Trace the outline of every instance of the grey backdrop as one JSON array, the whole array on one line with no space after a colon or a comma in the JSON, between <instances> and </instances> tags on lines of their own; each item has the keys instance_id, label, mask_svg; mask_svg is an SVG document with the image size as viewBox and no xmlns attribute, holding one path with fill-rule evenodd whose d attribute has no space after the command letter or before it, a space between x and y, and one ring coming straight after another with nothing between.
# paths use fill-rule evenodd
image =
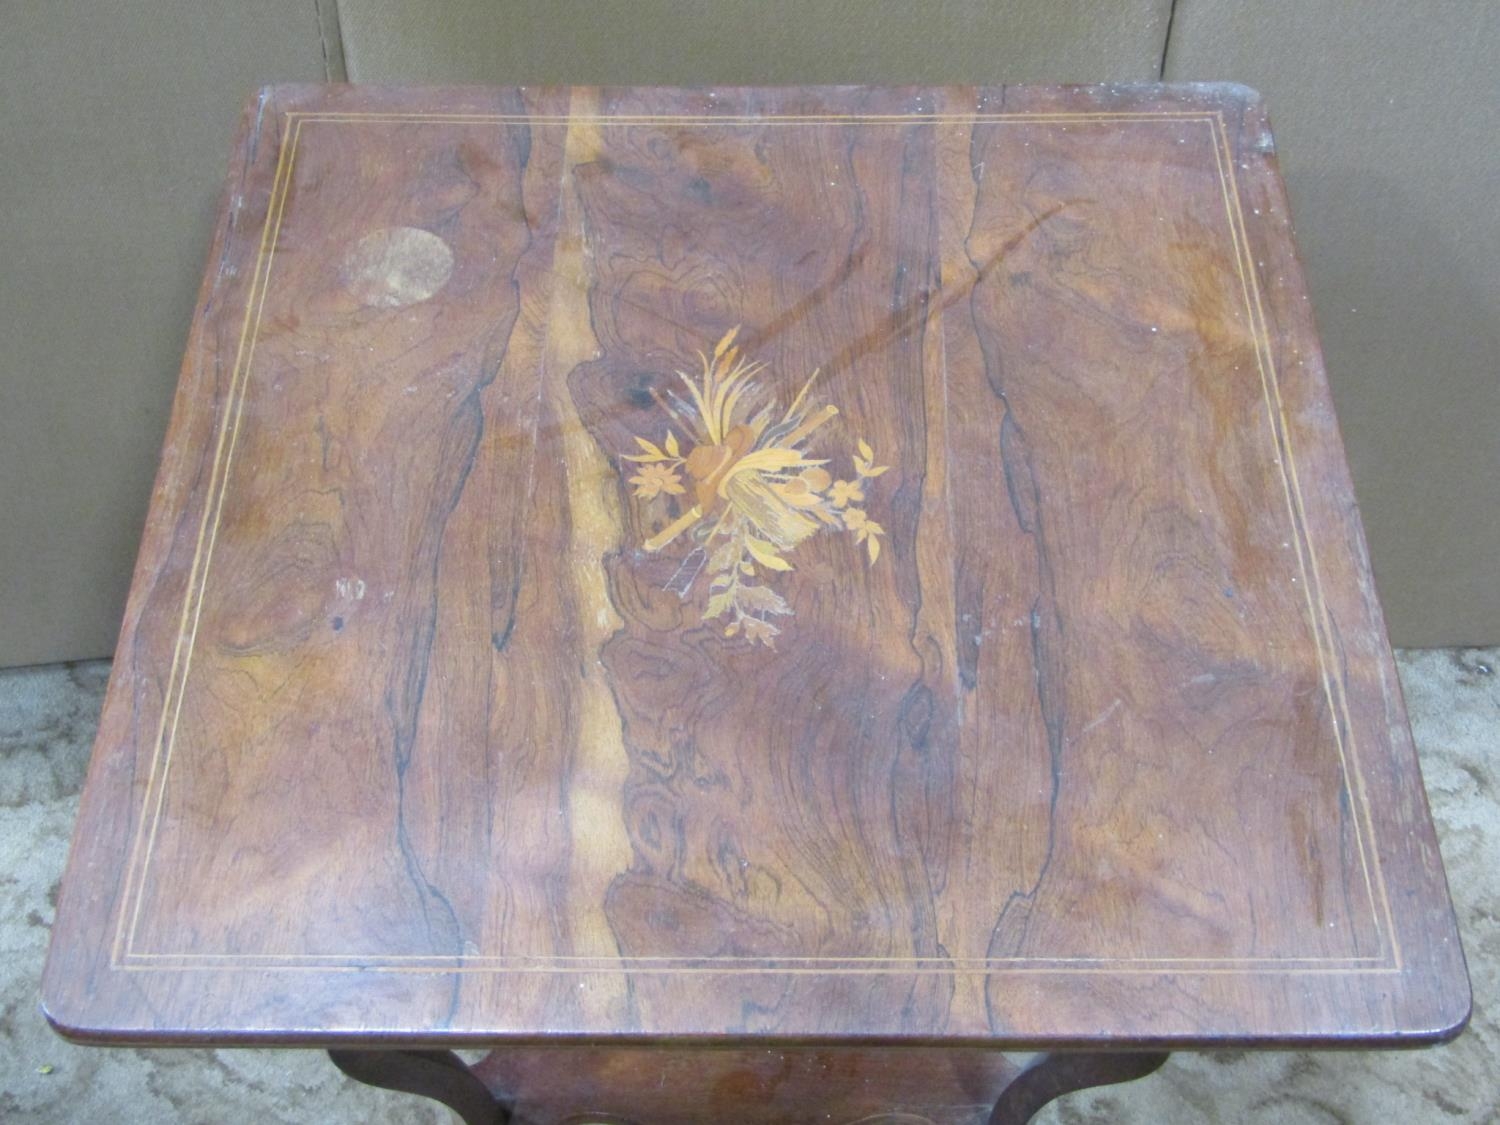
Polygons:
<instances>
[{"instance_id":1,"label":"grey backdrop","mask_svg":"<svg viewBox=\"0 0 1500 1125\"><path fill-rule=\"evenodd\" d=\"M1500 111L1500 5L1484 0L1412 5L1408 0L1112 0L714 0L261 0L0 3L0 499L0 666L106 654L112 649L237 111L256 86L273 81L731 83L1238 80L1261 88L1272 112L1383 600L1397 644L1446 644L1500 640L1500 491L1499 209L1500 150L1492 141Z\"/></svg>"}]
</instances>

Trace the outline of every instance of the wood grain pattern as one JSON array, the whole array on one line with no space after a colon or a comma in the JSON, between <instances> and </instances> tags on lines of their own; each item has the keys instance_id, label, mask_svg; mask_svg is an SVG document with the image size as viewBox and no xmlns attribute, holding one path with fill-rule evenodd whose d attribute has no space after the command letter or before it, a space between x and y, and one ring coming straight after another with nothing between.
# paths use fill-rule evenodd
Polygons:
<instances>
[{"instance_id":1,"label":"wood grain pattern","mask_svg":"<svg viewBox=\"0 0 1500 1125\"><path fill-rule=\"evenodd\" d=\"M1418 1042L1454 1035L1468 1016L1467 980L1319 355L1263 108L1241 87L1148 88L390 91L274 87L248 111L187 357L83 806L45 983L47 1013L65 1034L92 1040L443 1044L570 1037L1045 1045ZM741 404L713 435L676 405L719 343L755 368ZM714 613L712 551L736 525L759 544L728 572L776 593L747 617ZM815 370L807 418L788 421L783 460L756 457Z\"/></svg>"},{"instance_id":2,"label":"wood grain pattern","mask_svg":"<svg viewBox=\"0 0 1500 1125\"><path fill-rule=\"evenodd\" d=\"M897 1047L689 1048L573 1045L498 1049L470 1067L451 1051L330 1049L331 1059L344 1074L370 1085L442 1101L468 1125L689 1125L728 1119L745 1125L1023 1125L1052 1100L1081 1089L1136 1080L1158 1070L1168 1058L1164 1052L1061 1052L1038 1055L1021 1065L987 1048Z\"/></svg>"}]
</instances>

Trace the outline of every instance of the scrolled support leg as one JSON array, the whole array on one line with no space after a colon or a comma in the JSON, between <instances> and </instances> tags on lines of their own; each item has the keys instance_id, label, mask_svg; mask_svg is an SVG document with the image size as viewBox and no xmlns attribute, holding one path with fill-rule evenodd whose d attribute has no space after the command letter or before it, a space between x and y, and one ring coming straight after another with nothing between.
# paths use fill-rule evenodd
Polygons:
<instances>
[{"instance_id":1,"label":"scrolled support leg","mask_svg":"<svg viewBox=\"0 0 1500 1125\"><path fill-rule=\"evenodd\" d=\"M1060 1096L1083 1089L1126 1082L1147 1076L1160 1068L1168 1058L1167 1052L1058 1052L1045 1055L1019 1074L1002 1093L989 1117L989 1125L1024 1125L1047 1104Z\"/></svg>"},{"instance_id":2,"label":"scrolled support leg","mask_svg":"<svg viewBox=\"0 0 1500 1125\"><path fill-rule=\"evenodd\" d=\"M367 1085L423 1096L440 1102L455 1112L466 1125L511 1125L511 1115L507 1106L496 1098L464 1061L451 1051L437 1050L355 1050L329 1049L328 1055L336 1067L351 1078Z\"/></svg>"}]
</instances>

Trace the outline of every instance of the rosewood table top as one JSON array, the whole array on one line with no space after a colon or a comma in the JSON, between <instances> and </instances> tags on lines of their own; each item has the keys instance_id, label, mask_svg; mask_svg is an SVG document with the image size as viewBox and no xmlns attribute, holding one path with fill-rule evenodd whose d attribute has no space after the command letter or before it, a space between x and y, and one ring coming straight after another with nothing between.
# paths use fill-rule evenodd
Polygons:
<instances>
[{"instance_id":1,"label":"rosewood table top","mask_svg":"<svg viewBox=\"0 0 1500 1125\"><path fill-rule=\"evenodd\" d=\"M184 363L60 905L43 998L55 1026L79 1040L132 1043L875 1042L1006 1046L1380 1044L1442 1040L1468 1018L1468 982L1261 104L1240 86L970 89L267 89L246 112Z\"/></svg>"}]
</instances>

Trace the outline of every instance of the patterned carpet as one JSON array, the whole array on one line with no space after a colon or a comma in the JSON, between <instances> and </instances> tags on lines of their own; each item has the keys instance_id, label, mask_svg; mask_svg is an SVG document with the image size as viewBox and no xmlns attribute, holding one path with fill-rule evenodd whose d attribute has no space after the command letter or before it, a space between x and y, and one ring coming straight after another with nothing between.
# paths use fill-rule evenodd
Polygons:
<instances>
[{"instance_id":1,"label":"patterned carpet","mask_svg":"<svg viewBox=\"0 0 1500 1125\"><path fill-rule=\"evenodd\" d=\"M296 1123L444 1123L456 1120L434 1104L358 1086L340 1076L318 1051L88 1049L71 1046L52 1034L37 1009L37 986L79 792L109 667L104 662L0 672L0 1120L11 1122L200 1125L217 1122ZM1476 998L1470 1030L1448 1047L1406 1052L1178 1054L1158 1074L1128 1086L1074 1095L1050 1106L1038 1121L1068 1125L1177 1122L1242 1123L1472 1123L1500 1121L1500 777L1500 650L1403 652L1399 664L1461 926Z\"/></svg>"}]
</instances>

